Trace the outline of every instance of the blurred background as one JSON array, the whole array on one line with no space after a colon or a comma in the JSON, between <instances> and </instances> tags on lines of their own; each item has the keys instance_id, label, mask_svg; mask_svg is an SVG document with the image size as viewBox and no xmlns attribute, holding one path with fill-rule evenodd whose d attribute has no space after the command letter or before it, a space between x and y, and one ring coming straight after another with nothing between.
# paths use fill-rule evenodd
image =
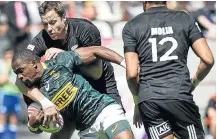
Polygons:
<instances>
[{"instance_id":1,"label":"blurred background","mask_svg":"<svg viewBox=\"0 0 217 139\"><path fill-rule=\"evenodd\" d=\"M123 55L123 51L122 30L127 21L128 21L137 15L143 12L142 2L138 1L72 1L63 1L67 13L67 17L76 18L84 18L90 20L97 26L101 33L103 45L112 49L122 55ZM39 31L43 29L37 7L43 2L27 1L18 1L14 2L0 1L0 106L2 103L2 97L4 94L1 90L3 77L1 73L3 70L3 66L11 56L8 52L22 45L28 45L30 41ZM216 57L216 1L170 1L166 3L169 9L180 10L187 12L197 21L203 33L207 40L214 57ZM203 122L206 135L206 138L213 138L209 135L209 131L206 127L207 123L206 116L206 112L209 100L215 95L216 87L216 66L214 66L209 74L194 91L194 99L200 110L202 122ZM125 74L125 70L120 67L114 65L115 73L119 91L125 108L127 111L126 115L132 126L133 106L133 101L126 82ZM23 102L21 94L17 92L16 95L19 99L21 108L19 112L18 121L17 139L35 139L39 137L45 139L49 138L49 134L44 134L36 135L29 132L26 126L27 116L25 103ZM192 77L195 72L196 72L199 60L193 52L189 49L188 66ZM136 139L142 139L144 135L144 128L138 129L133 126L133 130L136 136ZM72 139L77 139L76 132ZM2 106L0 108L0 112L5 110ZM0 135L3 131L0 125ZM15 94L6 94L10 96ZM12 120L6 120L9 122ZM7 139L10 139L9 135ZM2 117L0 113L0 118ZM14 131L16 131L15 127Z\"/></svg>"}]
</instances>

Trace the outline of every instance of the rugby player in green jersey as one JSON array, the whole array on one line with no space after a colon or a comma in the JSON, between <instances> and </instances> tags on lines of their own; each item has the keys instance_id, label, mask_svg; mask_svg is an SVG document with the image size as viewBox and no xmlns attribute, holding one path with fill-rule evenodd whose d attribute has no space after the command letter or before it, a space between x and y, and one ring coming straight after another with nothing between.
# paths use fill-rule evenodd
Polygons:
<instances>
[{"instance_id":1,"label":"rugby player in green jersey","mask_svg":"<svg viewBox=\"0 0 217 139\"><path fill-rule=\"evenodd\" d=\"M74 70L76 66L79 66L83 64L88 63L94 60L99 57L120 65L123 60L123 57L113 51L101 46L96 46L94 47L79 48L74 51L63 52L58 55L55 59L49 60L43 63L40 62L40 58L33 52L29 50L24 50L16 53L13 58L12 63L12 67L14 71L17 75L19 79L29 87L38 87L43 94L56 105L59 109L62 115L65 115L69 120L76 121L76 129L80 131L78 135L82 138L86 138L90 136L94 138L99 138L99 133L105 133L109 139L130 139L134 138L131 128L128 122L125 117L124 112L121 106L115 100L110 97L95 90L92 87L80 74L76 74Z\"/></svg>"}]
</instances>

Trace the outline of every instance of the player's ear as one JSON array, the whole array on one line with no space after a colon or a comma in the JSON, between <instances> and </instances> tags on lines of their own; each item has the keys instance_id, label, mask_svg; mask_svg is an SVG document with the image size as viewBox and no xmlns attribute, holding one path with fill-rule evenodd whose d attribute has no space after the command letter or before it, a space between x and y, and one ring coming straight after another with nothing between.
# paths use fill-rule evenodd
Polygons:
<instances>
[{"instance_id":1,"label":"player's ear","mask_svg":"<svg viewBox=\"0 0 217 139\"><path fill-rule=\"evenodd\" d=\"M32 60L33 67L36 69L37 69L37 64L36 60Z\"/></svg>"},{"instance_id":2,"label":"player's ear","mask_svg":"<svg viewBox=\"0 0 217 139\"><path fill-rule=\"evenodd\" d=\"M63 21L66 22L66 17L67 16L63 15Z\"/></svg>"},{"instance_id":3,"label":"player's ear","mask_svg":"<svg viewBox=\"0 0 217 139\"><path fill-rule=\"evenodd\" d=\"M146 11L146 2L142 2L143 4L143 11Z\"/></svg>"}]
</instances>

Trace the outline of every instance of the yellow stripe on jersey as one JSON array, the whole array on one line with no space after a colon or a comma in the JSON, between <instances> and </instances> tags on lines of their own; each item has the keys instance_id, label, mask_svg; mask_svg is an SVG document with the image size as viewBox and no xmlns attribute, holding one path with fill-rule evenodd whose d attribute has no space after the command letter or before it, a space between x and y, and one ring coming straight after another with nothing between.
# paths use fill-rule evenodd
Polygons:
<instances>
[{"instance_id":1,"label":"yellow stripe on jersey","mask_svg":"<svg viewBox=\"0 0 217 139\"><path fill-rule=\"evenodd\" d=\"M60 110L66 107L75 97L78 91L78 88L73 86L70 81L69 83L68 83L53 97L51 101L57 106Z\"/></svg>"},{"instance_id":2,"label":"yellow stripe on jersey","mask_svg":"<svg viewBox=\"0 0 217 139\"><path fill-rule=\"evenodd\" d=\"M41 62L43 69L46 69L47 67L45 63Z\"/></svg>"}]
</instances>

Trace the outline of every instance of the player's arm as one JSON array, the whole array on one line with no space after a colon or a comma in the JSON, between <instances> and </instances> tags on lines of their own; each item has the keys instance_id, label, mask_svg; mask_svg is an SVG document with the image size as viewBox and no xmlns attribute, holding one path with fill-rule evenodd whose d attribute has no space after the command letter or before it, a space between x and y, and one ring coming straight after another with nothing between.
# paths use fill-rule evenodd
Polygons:
<instances>
[{"instance_id":1,"label":"player's arm","mask_svg":"<svg viewBox=\"0 0 217 139\"><path fill-rule=\"evenodd\" d=\"M126 64L126 75L128 86L133 96L134 101L135 105L134 110L133 123L135 126L140 128L142 124L142 119L139 111L138 102L138 95L137 95L139 80L139 74L138 70L139 66L138 67L139 59L138 55L136 52L137 41L136 40L135 35L132 30L129 24L130 23L127 23L124 28L122 33L124 44L124 53Z\"/></svg>"},{"instance_id":2,"label":"player's arm","mask_svg":"<svg viewBox=\"0 0 217 139\"><path fill-rule=\"evenodd\" d=\"M193 86L196 87L200 82L201 81L205 78L211 69L214 63L214 59L211 51L207 43L205 38L203 36L201 32L201 30L198 24L192 17L188 16L188 20L186 20L186 24L188 22L187 26L186 26L188 29L189 41L191 42L190 46L191 45L194 52L200 59L200 64L199 64L197 72L194 75L192 79Z\"/></svg>"},{"instance_id":3,"label":"player's arm","mask_svg":"<svg viewBox=\"0 0 217 139\"><path fill-rule=\"evenodd\" d=\"M87 64L97 59L97 58L105 60L111 62L115 63L124 67L125 67L125 65L124 58L114 51L105 47L101 46L93 46L89 47L85 47L76 49L75 52L77 52L81 58L84 64Z\"/></svg>"},{"instance_id":4,"label":"player's arm","mask_svg":"<svg viewBox=\"0 0 217 139\"><path fill-rule=\"evenodd\" d=\"M134 52L125 52L125 56L126 64L126 75L128 86L133 96L133 98L135 105L134 110L133 123L135 126L140 128L142 124L142 121L140 113L139 114L138 99L137 93L139 82L139 72L138 67L139 69L138 62L138 54Z\"/></svg>"},{"instance_id":5,"label":"player's arm","mask_svg":"<svg viewBox=\"0 0 217 139\"><path fill-rule=\"evenodd\" d=\"M81 31L77 33L77 39L79 46L79 48L95 46L101 46L101 38L100 33L96 26L90 23L85 23L84 26ZM78 68L81 74L87 77L91 78L95 80L97 80L102 76L103 72L103 61L101 59L97 59L88 64L84 64ZM87 22L89 22L88 20Z\"/></svg>"},{"instance_id":6,"label":"player's arm","mask_svg":"<svg viewBox=\"0 0 217 139\"><path fill-rule=\"evenodd\" d=\"M139 78L138 67L139 69L138 64L139 60L138 55L136 52L136 47L137 43L132 30L129 24L126 24L124 28L122 33L124 44L124 53L126 64L126 75L128 86L134 98L134 102L137 106L138 102L138 97L137 95L138 85Z\"/></svg>"},{"instance_id":7,"label":"player's arm","mask_svg":"<svg viewBox=\"0 0 217 139\"><path fill-rule=\"evenodd\" d=\"M138 67L138 54L134 52L127 52L123 55L125 56L126 66L126 75L128 86L130 90L133 95L134 98L134 102L137 106L138 102L138 98L137 93L139 80Z\"/></svg>"},{"instance_id":8,"label":"player's arm","mask_svg":"<svg viewBox=\"0 0 217 139\"><path fill-rule=\"evenodd\" d=\"M36 87L29 88L26 86L24 84L21 80L17 78L16 80L16 84L17 86L24 95L28 97L34 101L39 102L42 106L44 113L44 124L48 118L52 118L57 117L58 111L56 108L56 106L42 94L38 88ZM46 49L46 47L44 41L41 36L42 36L42 30L32 41L25 49L28 49L35 52L37 55L41 56L45 53Z\"/></svg>"},{"instance_id":9,"label":"player's arm","mask_svg":"<svg viewBox=\"0 0 217 139\"><path fill-rule=\"evenodd\" d=\"M203 80L207 75L210 71L214 64L214 59L211 51L207 43L205 38L201 38L197 40L193 43L193 50L195 53L200 59L200 63L198 67L198 69L193 78L192 77L192 81L195 87L199 84L199 82Z\"/></svg>"},{"instance_id":10,"label":"player's arm","mask_svg":"<svg viewBox=\"0 0 217 139\"><path fill-rule=\"evenodd\" d=\"M54 104L47 99L40 91L37 87L29 88L26 86L25 85L21 80L17 78L16 81L15 85L16 83L16 85L23 94L28 97L34 101L41 103L41 104L43 108L44 109L45 109L54 105Z\"/></svg>"},{"instance_id":11,"label":"player's arm","mask_svg":"<svg viewBox=\"0 0 217 139\"><path fill-rule=\"evenodd\" d=\"M42 123L41 120L42 122L43 115L43 111L36 107L30 105L27 110L28 110L28 121L27 126L29 130L33 133L38 134L42 133L43 131L39 129L39 127ZM33 102L32 104L34 104Z\"/></svg>"}]
</instances>

